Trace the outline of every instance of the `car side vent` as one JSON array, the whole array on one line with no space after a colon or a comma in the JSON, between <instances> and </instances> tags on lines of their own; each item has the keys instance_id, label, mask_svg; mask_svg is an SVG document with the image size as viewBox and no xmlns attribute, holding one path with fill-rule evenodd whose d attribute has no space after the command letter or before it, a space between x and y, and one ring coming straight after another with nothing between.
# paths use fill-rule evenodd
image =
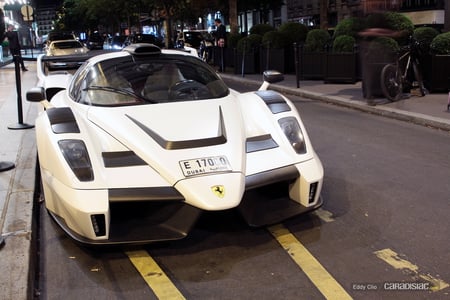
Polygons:
<instances>
[{"instance_id":1,"label":"car side vent","mask_svg":"<svg viewBox=\"0 0 450 300\"><path fill-rule=\"evenodd\" d=\"M59 108L51 108L46 110L47 115L49 119L53 132L57 134L64 133L80 133L80 130L77 124L73 113L71 109L67 107L63 107Z\"/></svg>"},{"instance_id":2,"label":"car side vent","mask_svg":"<svg viewBox=\"0 0 450 300\"><path fill-rule=\"evenodd\" d=\"M309 196L308 203L311 204L314 202L316 195L318 184L318 182L315 182L310 184Z\"/></svg>"},{"instance_id":3,"label":"car side vent","mask_svg":"<svg viewBox=\"0 0 450 300\"><path fill-rule=\"evenodd\" d=\"M273 114L289 111L291 110L289 106L284 99L280 94L274 91L270 90L263 90L255 92L266 104L269 108Z\"/></svg>"},{"instance_id":4,"label":"car side vent","mask_svg":"<svg viewBox=\"0 0 450 300\"><path fill-rule=\"evenodd\" d=\"M148 164L144 161L132 151L118 151L114 152L102 152L102 157L104 162L104 166L107 168L123 167L136 166L146 165Z\"/></svg>"},{"instance_id":5,"label":"car side vent","mask_svg":"<svg viewBox=\"0 0 450 300\"><path fill-rule=\"evenodd\" d=\"M94 232L97 237L106 235L106 228L105 215L103 214L94 214L96 215L91 215L91 220Z\"/></svg>"},{"instance_id":6,"label":"car side vent","mask_svg":"<svg viewBox=\"0 0 450 300\"><path fill-rule=\"evenodd\" d=\"M263 135L259 136L251 137L246 140L246 153L250 153L258 151L266 150L278 147L278 145L269 133L268 135Z\"/></svg>"}]
</instances>

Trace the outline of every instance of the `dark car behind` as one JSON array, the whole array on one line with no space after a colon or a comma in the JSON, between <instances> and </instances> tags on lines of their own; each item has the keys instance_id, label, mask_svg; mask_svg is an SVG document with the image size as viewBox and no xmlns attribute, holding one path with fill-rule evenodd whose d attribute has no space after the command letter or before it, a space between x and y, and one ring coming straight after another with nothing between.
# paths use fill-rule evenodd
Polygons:
<instances>
[{"instance_id":1,"label":"dark car behind","mask_svg":"<svg viewBox=\"0 0 450 300\"><path fill-rule=\"evenodd\" d=\"M124 48L125 46L125 42L127 38L127 36L123 35L115 35L108 39L107 49L116 50L120 50Z\"/></svg>"},{"instance_id":2,"label":"dark car behind","mask_svg":"<svg viewBox=\"0 0 450 300\"><path fill-rule=\"evenodd\" d=\"M88 38L86 42L86 44L87 48L91 50L96 49L103 49L104 41L103 37L97 32L93 32Z\"/></svg>"},{"instance_id":3,"label":"dark car behind","mask_svg":"<svg viewBox=\"0 0 450 300\"><path fill-rule=\"evenodd\" d=\"M203 31L186 31L182 32L179 32L177 37L177 41L176 43L178 47L187 46L195 48L200 48L201 42L204 40L209 40L212 38L211 37L207 32Z\"/></svg>"},{"instance_id":4,"label":"dark car behind","mask_svg":"<svg viewBox=\"0 0 450 300\"><path fill-rule=\"evenodd\" d=\"M163 47L164 45L163 40L159 38L152 34L135 34L127 37L127 41L125 43L126 45L140 43L150 43L155 45L159 47Z\"/></svg>"}]
</instances>

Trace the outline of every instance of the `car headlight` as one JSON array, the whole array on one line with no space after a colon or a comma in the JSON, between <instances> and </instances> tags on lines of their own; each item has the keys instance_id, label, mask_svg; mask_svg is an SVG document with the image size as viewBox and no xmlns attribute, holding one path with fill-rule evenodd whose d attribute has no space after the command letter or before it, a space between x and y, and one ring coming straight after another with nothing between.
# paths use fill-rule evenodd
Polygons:
<instances>
[{"instance_id":1,"label":"car headlight","mask_svg":"<svg viewBox=\"0 0 450 300\"><path fill-rule=\"evenodd\" d=\"M58 144L63 155L65 159L74 173L80 181L92 181L94 178L92 167L88 153L85 145L83 141L79 140L59 140Z\"/></svg>"},{"instance_id":2,"label":"car headlight","mask_svg":"<svg viewBox=\"0 0 450 300\"><path fill-rule=\"evenodd\" d=\"M304 137L299 124L295 117L286 117L278 120L279 124L282 130L293 148L298 154L302 154L306 153L306 147Z\"/></svg>"}]
</instances>

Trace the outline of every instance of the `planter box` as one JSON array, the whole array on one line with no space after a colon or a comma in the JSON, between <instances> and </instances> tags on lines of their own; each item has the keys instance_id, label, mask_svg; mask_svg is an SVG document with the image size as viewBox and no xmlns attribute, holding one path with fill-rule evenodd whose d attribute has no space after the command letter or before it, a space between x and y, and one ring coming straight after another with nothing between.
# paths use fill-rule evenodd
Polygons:
<instances>
[{"instance_id":1,"label":"planter box","mask_svg":"<svg viewBox=\"0 0 450 300\"><path fill-rule=\"evenodd\" d=\"M215 46L212 50L211 52L212 58L210 62L213 66L219 67L221 63L221 56L223 53L224 59L224 66L227 67L234 67L235 61L235 49L226 47L224 48L217 47Z\"/></svg>"},{"instance_id":2,"label":"planter box","mask_svg":"<svg viewBox=\"0 0 450 300\"><path fill-rule=\"evenodd\" d=\"M334 83L355 83L357 80L357 72L358 68L357 63L357 52L352 52L350 53L327 53L326 58L325 71L324 78L324 82L327 83L333 82Z\"/></svg>"},{"instance_id":3,"label":"planter box","mask_svg":"<svg viewBox=\"0 0 450 300\"><path fill-rule=\"evenodd\" d=\"M295 74L295 51L293 46L291 46L284 49L285 51L285 73L288 74Z\"/></svg>"},{"instance_id":4,"label":"planter box","mask_svg":"<svg viewBox=\"0 0 450 300\"><path fill-rule=\"evenodd\" d=\"M222 60L222 54L223 56L223 62L225 67L226 65L226 53L225 48L223 48L215 46L213 49L213 65L219 67L221 66Z\"/></svg>"},{"instance_id":5,"label":"planter box","mask_svg":"<svg viewBox=\"0 0 450 300\"><path fill-rule=\"evenodd\" d=\"M243 54L236 51L235 56L235 74L256 74L260 72L259 69L259 54L258 52L254 52L246 53L244 56ZM243 63L244 61L244 65L243 67Z\"/></svg>"},{"instance_id":6,"label":"planter box","mask_svg":"<svg viewBox=\"0 0 450 300\"><path fill-rule=\"evenodd\" d=\"M326 61L326 57L327 53L325 52L303 52L302 50L300 58L300 77L303 79L324 79Z\"/></svg>"},{"instance_id":7,"label":"planter box","mask_svg":"<svg viewBox=\"0 0 450 300\"><path fill-rule=\"evenodd\" d=\"M230 67L234 67L235 61L235 49L231 48L225 48L225 66Z\"/></svg>"},{"instance_id":8,"label":"planter box","mask_svg":"<svg viewBox=\"0 0 450 300\"><path fill-rule=\"evenodd\" d=\"M450 55L427 55L421 62L422 69L424 82L426 88L431 92L448 92L450 89Z\"/></svg>"},{"instance_id":9,"label":"planter box","mask_svg":"<svg viewBox=\"0 0 450 300\"><path fill-rule=\"evenodd\" d=\"M282 73L286 73L285 49L266 49L262 48L260 51L260 69L261 71L268 70L276 70Z\"/></svg>"}]
</instances>

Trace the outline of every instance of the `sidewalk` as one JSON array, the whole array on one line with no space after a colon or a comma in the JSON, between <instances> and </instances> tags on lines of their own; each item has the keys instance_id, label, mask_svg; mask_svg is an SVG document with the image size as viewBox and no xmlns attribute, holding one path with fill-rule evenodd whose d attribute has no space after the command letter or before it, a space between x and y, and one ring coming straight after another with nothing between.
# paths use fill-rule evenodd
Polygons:
<instances>
[{"instance_id":1,"label":"sidewalk","mask_svg":"<svg viewBox=\"0 0 450 300\"><path fill-rule=\"evenodd\" d=\"M290 94L300 96L306 98L335 104L366 112L411 122L421 125L440 129L450 131L450 113L447 109L449 95L446 93L438 93L428 94L422 97L412 95L408 98L395 102L391 102L386 99L375 99L376 106L368 106L362 94L361 81L354 84L325 84L320 80L308 80L299 82L299 88L297 88L297 83L295 75L287 74L282 82L270 86L270 89L278 91L284 94ZM227 79L236 80L250 84L255 83L262 83L262 74L245 74L243 78L241 74L221 73L222 78Z\"/></svg>"},{"instance_id":2,"label":"sidewalk","mask_svg":"<svg viewBox=\"0 0 450 300\"><path fill-rule=\"evenodd\" d=\"M22 122L19 122L18 97L17 95L14 64L5 64L0 69L0 87L2 91L0 99L0 136L1 140L0 147L0 162L13 163L15 167L10 170L0 172L0 230L3 243L0 247L1 264L0 269L0 299L30 299L32 292L28 290L30 280L34 274L34 258L37 252L34 248L33 229L33 199L35 183L36 150L34 129L9 129L29 125L33 125L39 110L39 105L25 101L25 92L37 83L35 62L26 61L25 64L29 70L28 72L21 72Z\"/></svg>"},{"instance_id":3,"label":"sidewalk","mask_svg":"<svg viewBox=\"0 0 450 300\"><path fill-rule=\"evenodd\" d=\"M32 284L34 279L36 253L33 223L33 208L35 180L36 151L34 129L11 130L7 127L18 122L17 98L15 79L15 70L13 64L0 65L0 86L2 93L0 100L0 136L2 141L0 149L0 162L11 162L15 164L15 169L0 171L0 224L1 236L5 242L0 247L1 264L0 269L0 299L13 299L17 300L33 298ZM448 97L446 93L425 95L425 97L412 97L391 104L383 99L376 99L377 106L368 106L362 96L361 83L351 84L325 84L321 81L301 81L299 89L294 75L286 75L284 81L269 87L286 94L292 94L307 98L352 108L356 114L366 112L403 120L448 131L450 131L450 112L446 112ZM36 83L36 62L25 61L29 72L21 72L23 116L24 123L34 124L35 119L40 109L40 105L27 102L25 97L26 91ZM224 73L220 75L225 79L234 80L256 86L262 83L262 74L244 76L228 73Z\"/></svg>"}]
</instances>

